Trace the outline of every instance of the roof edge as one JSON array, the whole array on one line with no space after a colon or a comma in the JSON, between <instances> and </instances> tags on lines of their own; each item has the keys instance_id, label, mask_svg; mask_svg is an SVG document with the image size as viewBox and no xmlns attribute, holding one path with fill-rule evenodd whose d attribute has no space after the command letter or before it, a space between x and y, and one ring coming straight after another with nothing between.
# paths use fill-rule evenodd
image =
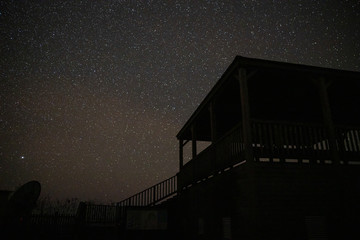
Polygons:
<instances>
[{"instance_id":1,"label":"roof edge","mask_svg":"<svg viewBox=\"0 0 360 240\"><path fill-rule=\"evenodd\" d=\"M326 76L326 75L347 77L352 78L360 78L360 72L351 71L338 69L327 68L309 65L298 64L294 63L282 62L254 58L250 58L237 55L232 62L219 79L214 86L206 96L181 129L176 136L178 140L193 123L197 117L209 103L212 98L217 92L226 82L229 77L239 66L248 67L257 67L271 69L279 69L290 70L308 73L313 73Z\"/></svg>"}]
</instances>

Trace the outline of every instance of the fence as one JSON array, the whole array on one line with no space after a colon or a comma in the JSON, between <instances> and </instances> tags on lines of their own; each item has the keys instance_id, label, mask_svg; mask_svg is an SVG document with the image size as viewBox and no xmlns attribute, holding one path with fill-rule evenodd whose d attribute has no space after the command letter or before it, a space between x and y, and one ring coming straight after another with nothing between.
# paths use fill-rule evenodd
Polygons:
<instances>
[{"instance_id":1,"label":"fence","mask_svg":"<svg viewBox=\"0 0 360 240\"><path fill-rule=\"evenodd\" d=\"M77 215L78 220L80 224L87 225L95 224L102 225L115 225L118 221L118 216L119 214L117 206L103 205L90 204L82 202L79 205Z\"/></svg>"},{"instance_id":2,"label":"fence","mask_svg":"<svg viewBox=\"0 0 360 240\"><path fill-rule=\"evenodd\" d=\"M31 226L30 230L34 233L36 232L40 233L63 234L70 234L75 232L77 220L75 215L65 215L54 213L56 214L50 215L34 214L30 216L29 226L30 225Z\"/></svg>"}]
</instances>

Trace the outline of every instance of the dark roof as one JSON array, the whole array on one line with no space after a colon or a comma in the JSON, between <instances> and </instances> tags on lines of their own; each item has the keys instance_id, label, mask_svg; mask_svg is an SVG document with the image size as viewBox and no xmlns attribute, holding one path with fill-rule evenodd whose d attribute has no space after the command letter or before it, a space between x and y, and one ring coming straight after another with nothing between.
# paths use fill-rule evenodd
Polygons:
<instances>
[{"instance_id":1,"label":"dark roof","mask_svg":"<svg viewBox=\"0 0 360 240\"><path fill-rule=\"evenodd\" d=\"M286 86L282 89L280 83L275 87L273 83L275 79L282 79L282 83L289 82L295 78L300 82L304 80L324 78L328 80L355 80L360 83L360 73L356 72L303 65L265 60L249 58L237 56L205 98L182 128L177 135L177 139L190 140L190 129L194 122L197 122L201 125L200 130L199 140L209 140L209 124L203 120L209 118L208 109L209 104L213 99L224 91L229 93L223 93L223 98L225 97L234 100L237 98L236 93L240 94L239 88L234 88L236 85L236 72L240 67L245 68L247 72L247 76L255 79L258 85L251 87L254 96L251 100L255 105L258 99L267 94L273 94L275 100L278 93L282 93L286 90ZM262 107L260 103L254 107L255 115L262 110L266 111L266 106ZM226 108L234 107L237 103L229 107L230 100L221 107ZM360 84L356 86L360 91ZM347 89L351 91L351 85ZM272 92L269 92L271 87Z\"/></svg>"}]
</instances>

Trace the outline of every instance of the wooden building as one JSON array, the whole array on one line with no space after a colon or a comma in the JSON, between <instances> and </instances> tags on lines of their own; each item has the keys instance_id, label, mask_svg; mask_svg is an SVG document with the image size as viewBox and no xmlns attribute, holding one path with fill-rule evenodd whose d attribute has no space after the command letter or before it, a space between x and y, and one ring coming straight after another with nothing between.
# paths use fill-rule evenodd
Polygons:
<instances>
[{"instance_id":1,"label":"wooden building","mask_svg":"<svg viewBox=\"0 0 360 240\"><path fill-rule=\"evenodd\" d=\"M120 206L139 206L154 205L172 195L177 195L168 206L169 219L173 219L169 226L181 239L360 239L360 155L360 73L331 69L246 58L237 56L223 75L176 136L179 141L179 172L176 177L177 188L172 187L175 180L171 178L172 183L164 182L121 202ZM205 143L207 147L200 152L199 147Z\"/></svg>"}]
</instances>

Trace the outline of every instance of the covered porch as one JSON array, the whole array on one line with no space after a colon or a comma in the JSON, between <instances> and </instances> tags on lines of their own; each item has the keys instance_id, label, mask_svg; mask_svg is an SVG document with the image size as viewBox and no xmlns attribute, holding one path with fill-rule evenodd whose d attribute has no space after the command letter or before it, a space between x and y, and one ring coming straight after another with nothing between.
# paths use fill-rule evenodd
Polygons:
<instances>
[{"instance_id":1,"label":"covered porch","mask_svg":"<svg viewBox=\"0 0 360 240\"><path fill-rule=\"evenodd\" d=\"M250 165L254 162L288 163L307 164L360 164L360 116L358 105L360 101L360 74L352 72L246 58L237 57L177 135L179 142L179 158L178 191L241 164ZM202 150L198 149L201 144L207 146Z\"/></svg>"}]
</instances>

